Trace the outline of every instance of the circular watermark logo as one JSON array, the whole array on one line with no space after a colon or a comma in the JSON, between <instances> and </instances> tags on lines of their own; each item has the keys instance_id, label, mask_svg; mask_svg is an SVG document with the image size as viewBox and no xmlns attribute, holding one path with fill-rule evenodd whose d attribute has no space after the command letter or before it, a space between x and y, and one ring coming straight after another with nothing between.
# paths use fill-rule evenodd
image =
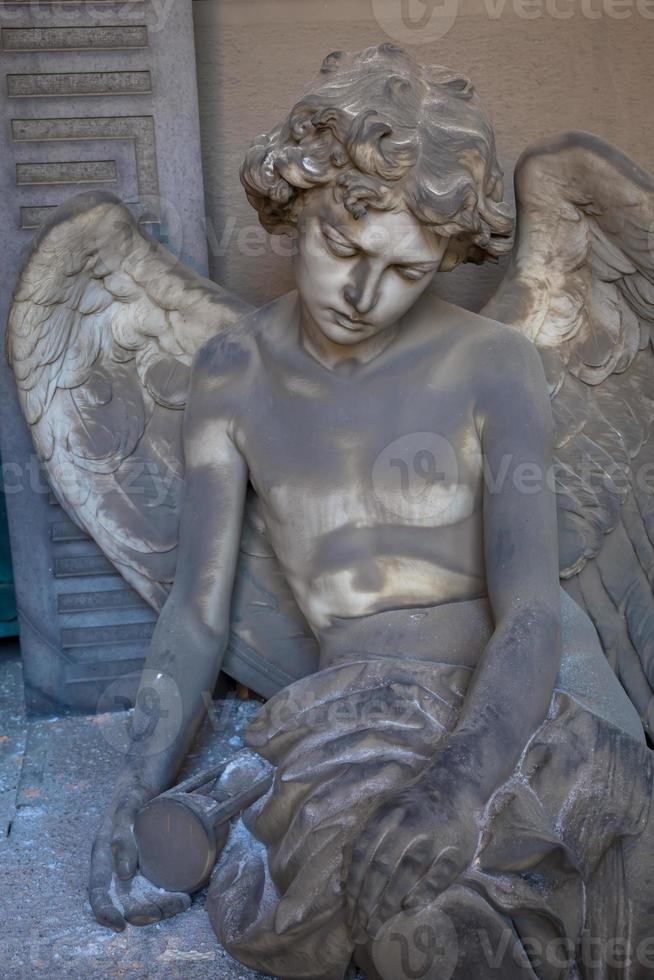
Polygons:
<instances>
[{"instance_id":1,"label":"circular watermark logo","mask_svg":"<svg viewBox=\"0 0 654 980\"><path fill-rule=\"evenodd\" d=\"M459 485L459 471L456 453L451 443L441 435L431 432L415 432L399 437L387 445L378 455L373 465L372 482L374 493L386 510L398 516L420 522L421 518L431 523L441 517L445 517L455 502Z\"/></svg>"},{"instance_id":2,"label":"circular watermark logo","mask_svg":"<svg viewBox=\"0 0 654 980\"><path fill-rule=\"evenodd\" d=\"M456 931L451 918L433 904L416 913L400 913L387 922L371 947L373 963L382 977L397 980L450 980L457 965L459 951Z\"/></svg>"},{"instance_id":3,"label":"circular watermark logo","mask_svg":"<svg viewBox=\"0 0 654 980\"><path fill-rule=\"evenodd\" d=\"M460 0L372 0L372 8L375 19L382 30L392 39L402 45L413 45L428 44L445 36L455 23L459 10Z\"/></svg>"},{"instance_id":4,"label":"circular watermark logo","mask_svg":"<svg viewBox=\"0 0 654 980\"><path fill-rule=\"evenodd\" d=\"M125 678L119 678L104 689L98 701L96 720L105 739L113 748L122 753L139 744L143 755L155 755L170 746L179 735L183 717L181 692L171 676L151 669L144 669L137 694L133 697L126 694ZM121 710L130 714L115 714Z\"/></svg>"}]
</instances>

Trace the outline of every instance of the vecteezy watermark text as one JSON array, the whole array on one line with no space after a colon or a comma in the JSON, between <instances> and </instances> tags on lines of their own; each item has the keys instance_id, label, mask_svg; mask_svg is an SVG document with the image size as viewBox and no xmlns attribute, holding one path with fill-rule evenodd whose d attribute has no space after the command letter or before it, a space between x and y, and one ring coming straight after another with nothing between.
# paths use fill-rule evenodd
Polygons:
<instances>
[{"instance_id":1,"label":"vecteezy watermark text","mask_svg":"<svg viewBox=\"0 0 654 980\"><path fill-rule=\"evenodd\" d=\"M0 25L9 26L23 24L26 14L32 26L47 27L81 26L81 15L98 25L106 25L108 15L107 4L99 3L95 0L76 0L75 4L67 0L22 0L18 3L13 0L0 0ZM168 22L176 0L151 0L147 5L137 0L115 0L111 5L111 18L112 26L136 25L146 25L150 33L156 33L164 29Z\"/></svg>"},{"instance_id":2,"label":"vecteezy watermark text","mask_svg":"<svg viewBox=\"0 0 654 980\"><path fill-rule=\"evenodd\" d=\"M469 13L473 15L483 14L491 21L496 21L504 17L512 16L522 20L532 21L544 18L567 21L575 17L593 21L601 19L624 20L635 17L654 22L654 0L372 0L373 13L380 28L394 41L403 45L426 45L443 38L452 29L460 14Z\"/></svg>"}]
</instances>

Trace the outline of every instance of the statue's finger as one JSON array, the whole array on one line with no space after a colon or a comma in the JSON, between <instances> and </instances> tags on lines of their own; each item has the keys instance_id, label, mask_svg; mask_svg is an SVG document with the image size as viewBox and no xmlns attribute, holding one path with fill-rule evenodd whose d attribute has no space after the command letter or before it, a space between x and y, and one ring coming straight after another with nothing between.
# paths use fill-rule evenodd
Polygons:
<instances>
[{"instance_id":1,"label":"statue's finger","mask_svg":"<svg viewBox=\"0 0 654 980\"><path fill-rule=\"evenodd\" d=\"M347 871L344 884L346 897L346 913L351 924L361 889L371 861L373 857L386 835L395 823L392 813L383 820L377 820L365 830L352 848L347 865Z\"/></svg>"},{"instance_id":2,"label":"statue's finger","mask_svg":"<svg viewBox=\"0 0 654 980\"><path fill-rule=\"evenodd\" d=\"M127 805L118 809L115 814L111 844L113 855L113 861L116 874L122 881L132 878L136 872L138 861L138 851L133 831L133 826L135 814L132 807Z\"/></svg>"},{"instance_id":3,"label":"statue's finger","mask_svg":"<svg viewBox=\"0 0 654 980\"><path fill-rule=\"evenodd\" d=\"M450 847L441 853L427 873L406 896L402 903L403 910L410 911L423 907L432 902L451 886L458 877L462 869L459 851L454 847Z\"/></svg>"},{"instance_id":4,"label":"statue's finger","mask_svg":"<svg viewBox=\"0 0 654 980\"><path fill-rule=\"evenodd\" d=\"M126 882L122 882L117 885L120 898L124 908L125 919L131 924L137 926L143 926L160 922L162 914L158 904L143 890L139 890L137 894L132 894L131 885Z\"/></svg>"},{"instance_id":5,"label":"statue's finger","mask_svg":"<svg viewBox=\"0 0 654 980\"><path fill-rule=\"evenodd\" d=\"M162 920L161 911L157 905L153 903L147 903L143 904L135 902L131 902L125 910L125 919L132 925L139 927L156 924Z\"/></svg>"},{"instance_id":6,"label":"statue's finger","mask_svg":"<svg viewBox=\"0 0 654 980\"><path fill-rule=\"evenodd\" d=\"M354 907L352 911L352 935L355 942L365 942L367 938L367 927L371 912L389 881L401 857L401 850L398 854L393 835L388 831L379 841L378 845L365 861L364 873L358 895L352 896L354 903Z\"/></svg>"},{"instance_id":7,"label":"statue's finger","mask_svg":"<svg viewBox=\"0 0 654 980\"><path fill-rule=\"evenodd\" d=\"M126 920L111 900L109 893L104 888L89 888L89 898L94 917L100 925L104 926L111 929L116 932L122 932L125 928L126 924Z\"/></svg>"},{"instance_id":8,"label":"statue's finger","mask_svg":"<svg viewBox=\"0 0 654 980\"><path fill-rule=\"evenodd\" d=\"M113 870L113 860L111 848L111 825L109 821L105 821L95 839L91 851L90 874L90 884L92 888L110 887Z\"/></svg>"},{"instance_id":9,"label":"statue's finger","mask_svg":"<svg viewBox=\"0 0 654 980\"><path fill-rule=\"evenodd\" d=\"M375 857L370 866L357 902L354 923L353 937L356 942L365 942L369 934L369 925L373 910L377 907L380 897L386 888L394 870L393 865L383 858Z\"/></svg>"},{"instance_id":10,"label":"statue's finger","mask_svg":"<svg viewBox=\"0 0 654 980\"><path fill-rule=\"evenodd\" d=\"M186 893L180 892L171 892L169 893L159 893L153 899L160 908L162 920L170 918L188 910L191 905L191 896Z\"/></svg>"},{"instance_id":11,"label":"statue's finger","mask_svg":"<svg viewBox=\"0 0 654 980\"><path fill-rule=\"evenodd\" d=\"M404 899L425 874L425 869L431 867L433 859L432 846L430 840L422 839L411 842L395 869L386 886L379 895L377 903L371 910L367 929L370 937L375 939L386 922L401 911Z\"/></svg>"},{"instance_id":12,"label":"statue's finger","mask_svg":"<svg viewBox=\"0 0 654 980\"><path fill-rule=\"evenodd\" d=\"M136 872L138 860L138 850L133 835L129 834L113 837L112 846L114 865L117 876L122 880L128 880L132 878Z\"/></svg>"},{"instance_id":13,"label":"statue's finger","mask_svg":"<svg viewBox=\"0 0 654 980\"><path fill-rule=\"evenodd\" d=\"M142 874L129 881L119 881L116 886L119 897L123 905L127 921L136 926L143 926L153 924L176 915L188 909L191 904L191 897L185 892L167 892L162 889L156 889Z\"/></svg>"},{"instance_id":14,"label":"statue's finger","mask_svg":"<svg viewBox=\"0 0 654 980\"><path fill-rule=\"evenodd\" d=\"M92 848L89 885L89 899L94 916L100 924L116 931L124 930L126 923L124 917L112 901L109 893L113 872L113 858L110 841L111 822L106 821L95 840Z\"/></svg>"},{"instance_id":15,"label":"statue's finger","mask_svg":"<svg viewBox=\"0 0 654 980\"><path fill-rule=\"evenodd\" d=\"M352 848L348 858L345 885L346 902L350 905L358 896L362 885L368 858L368 846L364 841L360 841Z\"/></svg>"}]
</instances>

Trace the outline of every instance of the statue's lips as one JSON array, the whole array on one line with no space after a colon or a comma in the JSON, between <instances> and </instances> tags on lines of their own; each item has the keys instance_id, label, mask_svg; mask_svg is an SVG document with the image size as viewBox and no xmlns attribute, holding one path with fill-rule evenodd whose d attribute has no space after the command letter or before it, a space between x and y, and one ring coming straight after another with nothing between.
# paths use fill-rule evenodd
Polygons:
<instances>
[{"instance_id":1,"label":"statue's lips","mask_svg":"<svg viewBox=\"0 0 654 980\"><path fill-rule=\"evenodd\" d=\"M332 311L335 322L342 327L353 332L359 332L365 328L368 324L362 320L355 320L337 311Z\"/></svg>"}]
</instances>

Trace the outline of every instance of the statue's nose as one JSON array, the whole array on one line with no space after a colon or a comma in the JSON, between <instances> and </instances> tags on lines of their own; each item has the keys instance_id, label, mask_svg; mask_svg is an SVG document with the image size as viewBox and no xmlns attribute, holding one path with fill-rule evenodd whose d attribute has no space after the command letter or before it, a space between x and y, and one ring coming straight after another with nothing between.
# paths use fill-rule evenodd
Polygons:
<instances>
[{"instance_id":1,"label":"statue's nose","mask_svg":"<svg viewBox=\"0 0 654 980\"><path fill-rule=\"evenodd\" d=\"M350 283L344 288L344 295L347 302L360 316L365 316L376 305L378 298L379 276L374 274L373 270L367 270L356 275Z\"/></svg>"}]
</instances>

